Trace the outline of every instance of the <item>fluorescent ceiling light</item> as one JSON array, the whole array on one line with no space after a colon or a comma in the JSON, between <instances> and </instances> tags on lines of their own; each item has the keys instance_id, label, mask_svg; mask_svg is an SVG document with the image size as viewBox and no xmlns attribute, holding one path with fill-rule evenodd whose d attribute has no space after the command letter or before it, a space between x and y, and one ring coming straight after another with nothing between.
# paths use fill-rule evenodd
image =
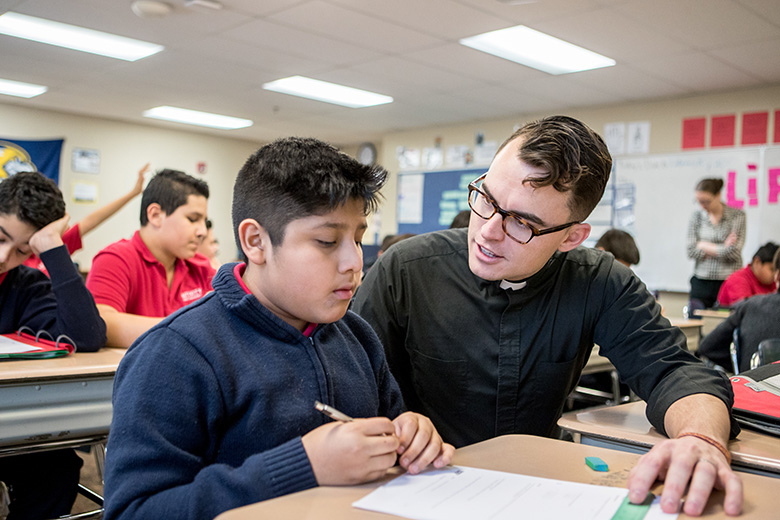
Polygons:
<instances>
[{"instance_id":1,"label":"fluorescent ceiling light","mask_svg":"<svg viewBox=\"0 0 780 520\"><path fill-rule=\"evenodd\" d=\"M555 75L607 67L616 65L616 61L612 59L524 26L520 25L490 32L467 38L461 39L460 44Z\"/></svg>"},{"instance_id":2,"label":"fluorescent ceiling light","mask_svg":"<svg viewBox=\"0 0 780 520\"><path fill-rule=\"evenodd\" d=\"M0 94L8 95L26 98L31 98L44 93L49 89L45 86L38 85L3 79L0 79Z\"/></svg>"},{"instance_id":3,"label":"fluorescent ceiling light","mask_svg":"<svg viewBox=\"0 0 780 520\"><path fill-rule=\"evenodd\" d=\"M394 102L392 97L354 88L300 76L293 76L263 84L264 89L277 92L340 105L352 108L359 108L384 104Z\"/></svg>"},{"instance_id":4,"label":"fluorescent ceiling light","mask_svg":"<svg viewBox=\"0 0 780 520\"><path fill-rule=\"evenodd\" d=\"M0 15L0 34L11 36L90 53L128 61L135 61L157 53L163 50L163 46L151 43L75 26L11 12Z\"/></svg>"},{"instance_id":5,"label":"fluorescent ceiling light","mask_svg":"<svg viewBox=\"0 0 780 520\"><path fill-rule=\"evenodd\" d=\"M249 120L216 114L192 110L168 106L160 106L142 112L145 117L171 121L188 124L223 129L236 129L248 127L253 125L253 121Z\"/></svg>"}]
</instances>

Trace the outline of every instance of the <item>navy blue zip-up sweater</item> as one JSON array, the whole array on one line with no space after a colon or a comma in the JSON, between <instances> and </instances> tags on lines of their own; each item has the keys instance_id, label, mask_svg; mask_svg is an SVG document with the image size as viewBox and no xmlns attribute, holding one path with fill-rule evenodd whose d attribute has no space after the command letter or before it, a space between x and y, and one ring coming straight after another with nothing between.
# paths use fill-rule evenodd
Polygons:
<instances>
[{"instance_id":1,"label":"navy blue zip-up sweater","mask_svg":"<svg viewBox=\"0 0 780 520\"><path fill-rule=\"evenodd\" d=\"M265 309L256 298L242 289L233 273L235 263L221 267L213 282L214 292L173 314L138 339L127 352L116 375L114 390L114 414L108 446L105 479L106 520L164 518L168 520L213 518L226 510L316 486L316 481L300 436L330 420L313 408L316 399L355 417L385 416L392 419L404 411L400 391L387 366L381 344L368 324L351 312L335 323L318 326L310 338Z\"/></svg>"}]
</instances>

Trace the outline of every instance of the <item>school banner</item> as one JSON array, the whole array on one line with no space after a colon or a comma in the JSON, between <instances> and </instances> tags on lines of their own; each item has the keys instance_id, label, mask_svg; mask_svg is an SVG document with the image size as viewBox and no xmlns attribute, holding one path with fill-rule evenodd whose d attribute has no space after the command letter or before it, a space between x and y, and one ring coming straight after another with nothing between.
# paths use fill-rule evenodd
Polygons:
<instances>
[{"instance_id":1,"label":"school banner","mask_svg":"<svg viewBox=\"0 0 780 520\"><path fill-rule=\"evenodd\" d=\"M62 139L41 141L4 139L0 138L0 181L19 172L26 171L38 171L58 183L61 152L64 140Z\"/></svg>"}]
</instances>

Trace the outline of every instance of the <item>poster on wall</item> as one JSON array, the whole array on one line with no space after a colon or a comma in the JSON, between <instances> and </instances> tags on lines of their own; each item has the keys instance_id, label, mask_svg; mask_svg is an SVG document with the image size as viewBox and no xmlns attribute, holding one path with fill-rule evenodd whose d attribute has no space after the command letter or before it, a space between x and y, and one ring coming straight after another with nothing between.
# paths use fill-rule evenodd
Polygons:
<instances>
[{"instance_id":1,"label":"poster on wall","mask_svg":"<svg viewBox=\"0 0 780 520\"><path fill-rule=\"evenodd\" d=\"M17 140L0 138L0 181L17 173L27 171L38 171L58 184L60 159L64 139L48 140Z\"/></svg>"}]
</instances>

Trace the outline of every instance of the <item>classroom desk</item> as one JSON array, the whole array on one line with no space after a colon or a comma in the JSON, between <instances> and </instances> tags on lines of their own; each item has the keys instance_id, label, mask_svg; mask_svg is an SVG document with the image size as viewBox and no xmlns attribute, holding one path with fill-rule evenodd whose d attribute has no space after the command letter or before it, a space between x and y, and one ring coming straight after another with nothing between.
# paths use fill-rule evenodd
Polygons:
<instances>
[{"instance_id":1,"label":"classroom desk","mask_svg":"<svg viewBox=\"0 0 780 520\"><path fill-rule=\"evenodd\" d=\"M0 456L45 449L92 444L105 440L111 423L113 379L119 363L127 349L104 348L94 353L77 353L61 358L34 360L0 361Z\"/></svg>"},{"instance_id":2,"label":"classroom desk","mask_svg":"<svg viewBox=\"0 0 780 520\"><path fill-rule=\"evenodd\" d=\"M558 422L560 427L571 432L581 434L581 444L610 448L637 453L644 453L657 443L667 438L654 429L645 416L645 402L639 401L611 407L577 411L564 414ZM780 478L780 438L775 437L743 428L737 440L730 441L728 447L732 455L732 466L735 470Z\"/></svg>"},{"instance_id":3,"label":"classroom desk","mask_svg":"<svg viewBox=\"0 0 780 520\"><path fill-rule=\"evenodd\" d=\"M731 310L725 309L718 310L704 309L694 310L694 316L698 316L703 323L702 335L708 334L724 320L729 316Z\"/></svg>"},{"instance_id":4,"label":"classroom desk","mask_svg":"<svg viewBox=\"0 0 780 520\"><path fill-rule=\"evenodd\" d=\"M625 487L630 469L636 462L639 455L545 438L522 435L507 435L455 450L453 464L591 484ZM218 516L216 520L252 520L264 518L327 520L334 519L388 519L397 517L353 508L350 504L399 473L395 470L378 482L356 486L315 488L228 511ZM774 499L778 481L755 475L743 475L745 503L743 518L771 518L776 515L777 509ZM701 518L712 519L729 519L722 510L723 492L714 491ZM594 472L584 462L584 456L599 456L609 465L610 470L605 473ZM659 493L663 487L659 483L652 491ZM692 518L681 512L679 519Z\"/></svg>"}]
</instances>

